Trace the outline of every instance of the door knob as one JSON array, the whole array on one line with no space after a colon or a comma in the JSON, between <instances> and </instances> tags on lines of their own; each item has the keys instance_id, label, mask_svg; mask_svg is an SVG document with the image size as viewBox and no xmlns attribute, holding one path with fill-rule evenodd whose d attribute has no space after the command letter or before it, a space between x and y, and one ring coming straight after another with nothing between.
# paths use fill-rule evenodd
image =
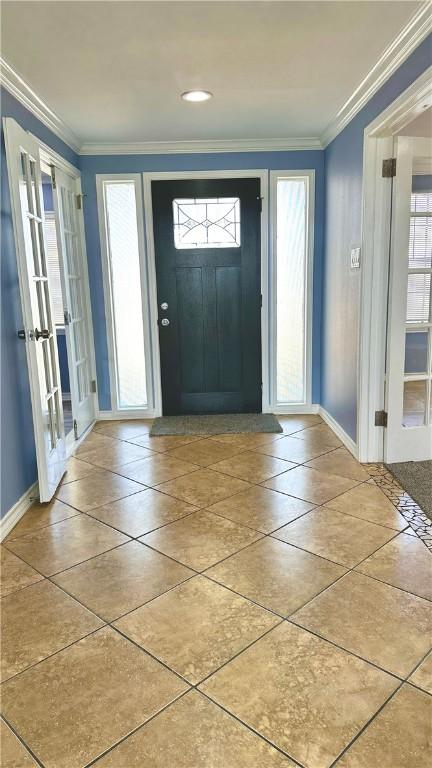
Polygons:
<instances>
[{"instance_id":1,"label":"door knob","mask_svg":"<svg viewBox=\"0 0 432 768\"><path fill-rule=\"evenodd\" d=\"M41 338L44 339L49 339L50 337L50 330L46 329L40 331L36 328L35 327L34 335L37 341Z\"/></svg>"},{"instance_id":2,"label":"door knob","mask_svg":"<svg viewBox=\"0 0 432 768\"><path fill-rule=\"evenodd\" d=\"M162 310L166 311L168 308L168 303L166 302L162 302L161 305L160 304Z\"/></svg>"},{"instance_id":3,"label":"door knob","mask_svg":"<svg viewBox=\"0 0 432 768\"><path fill-rule=\"evenodd\" d=\"M161 321L161 325L164 326L164 327L169 325L169 319L165 318L164 317Z\"/></svg>"}]
</instances>

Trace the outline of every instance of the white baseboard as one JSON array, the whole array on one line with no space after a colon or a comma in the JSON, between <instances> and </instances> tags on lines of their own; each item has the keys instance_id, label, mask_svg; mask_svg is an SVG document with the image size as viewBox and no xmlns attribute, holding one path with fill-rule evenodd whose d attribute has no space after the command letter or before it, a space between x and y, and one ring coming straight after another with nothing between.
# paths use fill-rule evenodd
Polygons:
<instances>
[{"instance_id":1,"label":"white baseboard","mask_svg":"<svg viewBox=\"0 0 432 768\"><path fill-rule=\"evenodd\" d=\"M154 409L136 409L138 410L125 411L105 410L97 412L96 419L97 421L108 420L119 420L123 421L131 419L151 419L157 417L158 415Z\"/></svg>"},{"instance_id":2,"label":"white baseboard","mask_svg":"<svg viewBox=\"0 0 432 768\"><path fill-rule=\"evenodd\" d=\"M312 404L308 405L302 404L304 405L285 405L287 406L279 405L274 407L271 411L274 415L305 414L318 414L320 407L318 404Z\"/></svg>"},{"instance_id":3,"label":"white baseboard","mask_svg":"<svg viewBox=\"0 0 432 768\"><path fill-rule=\"evenodd\" d=\"M0 522L0 540L2 542L30 507L34 500L38 498L39 494L38 484L37 480L21 497L5 515Z\"/></svg>"},{"instance_id":4,"label":"white baseboard","mask_svg":"<svg viewBox=\"0 0 432 768\"><path fill-rule=\"evenodd\" d=\"M319 406L318 413L350 452L357 460L358 454L358 446L333 417L321 406Z\"/></svg>"}]
</instances>

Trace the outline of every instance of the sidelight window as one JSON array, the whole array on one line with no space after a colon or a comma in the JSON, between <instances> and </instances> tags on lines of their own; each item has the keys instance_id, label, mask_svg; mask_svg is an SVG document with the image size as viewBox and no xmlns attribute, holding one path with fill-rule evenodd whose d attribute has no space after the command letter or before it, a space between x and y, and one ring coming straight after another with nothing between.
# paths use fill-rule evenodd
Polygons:
<instances>
[{"instance_id":1,"label":"sidelight window","mask_svg":"<svg viewBox=\"0 0 432 768\"><path fill-rule=\"evenodd\" d=\"M275 400L277 405L300 405L310 402L310 303L307 298L311 288L311 272L310 203L313 175L310 171L309 175L279 174L275 172L273 176L273 214L274 218L273 259L275 278L274 282L276 297L275 336L275 360L276 364L275 381Z\"/></svg>"},{"instance_id":2,"label":"sidelight window","mask_svg":"<svg viewBox=\"0 0 432 768\"><path fill-rule=\"evenodd\" d=\"M112 362L112 391L117 400L116 406L118 410L147 408L147 396L143 312L143 293L138 223L137 196L139 189L134 179L123 179L102 181L103 222L107 255L105 277L106 304L109 324Z\"/></svg>"}]
</instances>

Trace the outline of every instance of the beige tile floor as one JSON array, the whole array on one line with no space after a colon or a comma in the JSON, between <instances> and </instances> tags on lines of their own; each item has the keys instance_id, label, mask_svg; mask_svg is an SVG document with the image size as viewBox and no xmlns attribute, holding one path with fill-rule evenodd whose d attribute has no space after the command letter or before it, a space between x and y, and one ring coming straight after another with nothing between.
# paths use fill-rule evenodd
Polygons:
<instances>
[{"instance_id":1,"label":"beige tile floor","mask_svg":"<svg viewBox=\"0 0 432 768\"><path fill-rule=\"evenodd\" d=\"M432 764L432 555L398 511L318 416L281 416L283 434L149 437L150 421L99 422L71 459L55 500L50 505L34 505L1 545L2 677L1 768L87 768L426 768Z\"/></svg>"}]
</instances>

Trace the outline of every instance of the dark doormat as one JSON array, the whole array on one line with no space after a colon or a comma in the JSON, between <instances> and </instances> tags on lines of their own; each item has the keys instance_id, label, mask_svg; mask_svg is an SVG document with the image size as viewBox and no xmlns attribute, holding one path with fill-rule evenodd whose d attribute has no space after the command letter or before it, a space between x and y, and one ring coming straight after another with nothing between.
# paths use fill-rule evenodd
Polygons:
<instances>
[{"instance_id":1,"label":"dark doormat","mask_svg":"<svg viewBox=\"0 0 432 768\"><path fill-rule=\"evenodd\" d=\"M160 417L155 419L150 432L151 436L201 434L217 434L250 432L259 433L280 433L284 431L276 418L273 414L213 414L209 415L185 415Z\"/></svg>"},{"instance_id":2,"label":"dark doormat","mask_svg":"<svg viewBox=\"0 0 432 768\"><path fill-rule=\"evenodd\" d=\"M428 517L432 520L432 461L428 461L393 463L386 466L402 487L417 503Z\"/></svg>"}]
</instances>

